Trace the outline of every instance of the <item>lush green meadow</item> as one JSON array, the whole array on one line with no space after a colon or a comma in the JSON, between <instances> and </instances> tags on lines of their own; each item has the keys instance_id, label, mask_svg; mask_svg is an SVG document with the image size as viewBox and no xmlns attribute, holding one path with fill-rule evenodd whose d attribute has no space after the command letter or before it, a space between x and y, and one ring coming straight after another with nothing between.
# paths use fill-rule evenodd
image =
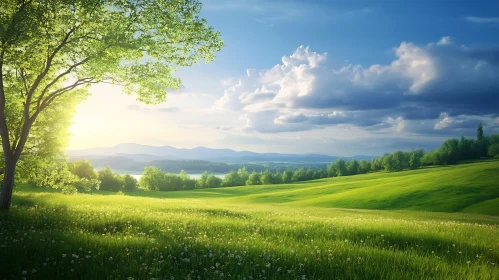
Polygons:
<instances>
[{"instance_id":1,"label":"lush green meadow","mask_svg":"<svg viewBox=\"0 0 499 280\"><path fill-rule=\"evenodd\" d=\"M51 190L19 186L14 195L14 204L10 212L0 216L0 279L128 279L290 279L499 279L499 216L499 177L499 162L493 161L392 173L378 173L284 185L238 187L177 192L138 192L122 195L101 192L90 194L64 195Z\"/></svg>"},{"instance_id":2,"label":"lush green meadow","mask_svg":"<svg viewBox=\"0 0 499 280\"><path fill-rule=\"evenodd\" d=\"M137 192L129 195L163 198L202 199L214 204L222 203L237 204L245 204L250 203L294 206L312 206L316 207L391 210L397 209L448 212L465 212L490 215L499 215L499 160L487 161L437 167L433 167L416 170L389 173L383 172L352 176L330 178L291 184L237 187L173 192Z\"/></svg>"}]
</instances>

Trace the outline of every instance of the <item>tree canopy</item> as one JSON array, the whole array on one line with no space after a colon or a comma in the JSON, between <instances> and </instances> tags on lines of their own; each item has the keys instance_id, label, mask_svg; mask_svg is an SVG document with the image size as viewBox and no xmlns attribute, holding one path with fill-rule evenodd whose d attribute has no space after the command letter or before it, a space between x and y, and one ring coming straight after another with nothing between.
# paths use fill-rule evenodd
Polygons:
<instances>
[{"instance_id":1,"label":"tree canopy","mask_svg":"<svg viewBox=\"0 0 499 280\"><path fill-rule=\"evenodd\" d=\"M49 108L62 104L63 96L69 99L84 98L90 85L97 83L108 83L121 86L125 94L136 94L138 101L154 104L165 100L167 90L179 88L180 80L172 75L179 66L190 66L200 61L208 62L214 59L214 53L223 47L220 33L215 31L200 17L201 3L196 0L94 0L5 0L0 2L0 132L4 157L4 177L0 198L0 209L9 209L16 167L29 137L34 139L36 123L44 118L49 122L53 121L48 115Z\"/></svg>"}]
</instances>

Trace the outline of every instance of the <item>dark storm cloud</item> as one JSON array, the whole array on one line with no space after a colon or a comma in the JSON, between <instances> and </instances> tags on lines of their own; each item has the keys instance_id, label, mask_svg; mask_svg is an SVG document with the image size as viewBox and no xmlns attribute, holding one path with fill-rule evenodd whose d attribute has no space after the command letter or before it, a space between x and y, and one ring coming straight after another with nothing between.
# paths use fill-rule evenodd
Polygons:
<instances>
[{"instance_id":1,"label":"dark storm cloud","mask_svg":"<svg viewBox=\"0 0 499 280\"><path fill-rule=\"evenodd\" d=\"M479 121L490 123L499 115L499 47L480 48L458 45L449 37L444 37L439 42L421 46L404 42L394 50L397 58L388 65L372 65L368 67L357 65L349 65L336 69L331 69L324 64L327 55L310 52L308 48L299 47L293 55L283 58L283 63L256 75L250 75L226 92L220 102L221 107L247 110L246 117L249 121L247 128L265 133L306 130L322 127L348 124L375 130L397 125L399 129L428 134L439 134L468 131L477 125ZM259 108L269 108L273 108L272 114L259 112ZM449 119L439 124L442 113ZM424 125L418 124L422 120L433 120ZM261 94L264 98L258 98Z\"/></svg>"}]
</instances>

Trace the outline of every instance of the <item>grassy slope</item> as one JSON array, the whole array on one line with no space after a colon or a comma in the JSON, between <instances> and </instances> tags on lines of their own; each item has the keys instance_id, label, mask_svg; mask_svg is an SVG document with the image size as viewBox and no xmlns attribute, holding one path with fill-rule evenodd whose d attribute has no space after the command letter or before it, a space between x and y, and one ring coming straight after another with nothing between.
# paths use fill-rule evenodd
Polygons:
<instances>
[{"instance_id":1,"label":"grassy slope","mask_svg":"<svg viewBox=\"0 0 499 280\"><path fill-rule=\"evenodd\" d=\"M384 210L397 209L404 209L447 212L466 212L482 214L499 215L499 161L486 161L452 166L436 167L410 171L387 173L382 172L362 175L325 179L293 184L282 185L250 186L177 192L138 192L131 195L164 198L214 199L216 203L222 202L236 204L243 203L259 203L282 204L290 206L309 206L337 208L380 209Z\"/></svg>"},{"instance_id":2,"label":"grassy slope","mask_svg":"<svg viewBox=\"0 0 499 280\"><path fill-rule=\"evenodd\" d=\"M412 210L456 211L497 214L499 162L482 162L456 166L395 173L382 173L321 180L297 184L232 188L167 193L151 192L135 192L136 197L111 195L67 195L25 187L16 189L13 209L7 214L0 214L0 279L18 279L24 276L30 279L149 279L196 279L251 279L319 279L499 279L499 217L462 213L435 213ZM328 207L395 209L400 211L332 209Z\"/></svg>"},{"instance_id":3,"label":"grassy slope","mask_svg":"<svg viewBox=\"0 0 499 280\"><path fill-rule=\"evenodd\" d=\"M11 213L0 215L0 279L20 279L25 272L30 279L153 279L241 279L292 279L499 279L499 217L472 214L401 211L330 209L315 207L295 207L259 204L228 204L202 199L162 199L109 195L65 195L54 193L17 192Z\"/></svg>"}]
</instances>

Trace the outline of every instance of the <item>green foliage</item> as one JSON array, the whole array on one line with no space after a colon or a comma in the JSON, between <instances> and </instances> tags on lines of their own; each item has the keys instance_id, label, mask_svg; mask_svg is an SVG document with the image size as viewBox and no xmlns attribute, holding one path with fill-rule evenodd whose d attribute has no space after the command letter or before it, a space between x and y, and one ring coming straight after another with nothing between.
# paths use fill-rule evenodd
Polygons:
<instances>
[{"instance_id":1,"label":"green foliage","mask_svg":"<svg viewBox=\"0 0 499 280\"><path fill-rule=\"evenodd\" d=\"M476 158L474 141L463 137L459 140L455 139L449 139L442 144L441 148L432 151L426 152L422 149L415 150L408 152L400 151L396 151L392 154L386 154L379 158L370 161L364 160L359 161L352 159L347 163L344 159L340 158L335 162L328 165L326 170L322 169L310 169L301 168L294 170L289 169L282 172L282 175L279 171L273 172L266 170L262 172L253 171L250 175L245 168L229 172L219 184L217 179L212 179L215 183L208 185L207 180L211 173L205 172L194 184L194 180L189 178L186 172L182 171L179 177L170 173L168 182L164 183L169 187L152 187L153 190L186 190L196 188L231 187L249 185L265 185L296 182L314 180L330 177L363 174L373 171L378 171L382 170L391 171L400 171L410 169L417 169L424 165L454 164L463 159L472 158ZM494 143L499 143L499 136L495 135L491 135L483 139L491 148L491 153L494 153ZM163 173L159 169L158 173Z\"/></svg>"},{"instance_id":2,"label":"green foliage","mask_svg":"<svg viewBox=\"0 0 499 280\"><path fill-rule=\"evenodd\" d=\"M198 180L197 179L196 188L202 189L200 188L207 188L207 183L206 185L207 178L211 174L205 171L206 172L203 172Z\"/></svg>"},{"instance_id":3,"label":"green foliage","mask_svg":"<svg viewBox=\"0 0 499 280\"><path fill-rule=\"evenodd\" d=\"M300 168L296 170L295 170L292 177L291 181L294 182L298 182L307 180L306 179L306 172L304 168Z\"/></svg>"},{"instance_id":4,"label":"green foliage","mask_svg":"<svg viewBox=\"0 0 499 280\"><path fill-rule=\"evenodd\" d=\"M294 173L293 171L288 169L289 170L285 170L282 175L282 182L285 183L290 183L292 182L292 178Z\"/></svg>"},{"instance_id":5,"label":"green foliage","mask_svg":"<svg viewBox=\"0 0 499 280\"><path fill-rule=\"evenodd\" d=\"M355 175L359 173L359 164L357 160L355 159L353 159L349 161L347 167L347 173L350 175Z\"/></svg>"},{"instance_id":6,"label":"green foliage","mask_svg":"<svg viewBox=\"0 0 499 280\"><path fill-rule=\"evenodd\" d=\"M222 186L228 187L233 186L242 186L246 185L246 182L249 178L249 174L245 168L240 168L237 172L233 171L229 172L224 178L222 182Z\"/></svg>"},{"instance_id":7,"label":"green foliage","mask_svg":"<svg viewBox=\"0 0 499 280\"><path fill-rule=\"evenodd\" d=\"M98 180L101 182L100 185L100 190L114 191L116 192L122 190L124 183L124 181L122 177L118 174L113 173L111 169L112 168L106 167L101 170L97 172L98 176Z\"/></svg>"},{"instance_id":8,"label":"green foliage","mask_svg":"<svg viewBox=\"0 0 499 280\"><path fill-rule=\"evenodd\" d=\"M313 179L320 179L329 177L327 175L327 171L323 169L320 169L314 172L314 176Z\"/></svg>"},{"instance_id":9,"label":"green foliage","mask_svg":"<svg viewBox=\"0 0 499 280\"><path fill-rule=\"evenodd\" d=\"M261 174L254 171L250 174L250 175L247 181L246 180L246 185L260 185L262 184L261 179Z\"/></svg>"},{"instance_id":10,"label":"green foliage","mask_svg":"<svg viewBox=\"0 0 499 280\"><path fill-rule=\"evenodd\" d=\"M141 187L147 190L162 191L167 191L190 190L197 188L206 188L210 186L208 180L211 175L213 175L206 172L197 180L190 178L187 173L183 170L178 176L177 174L165 173L159 168L152 166L144 167L144 171L140 179L139 184Z\"/></svg>"},{"instance_id":11,"label":"green foliage","mask_svg":"<svg viewBox=\"0 0 499 280\"><path fill-rule=\"evenodd\" d=\"M463 160L467 160L472 159L477 157L478 152L476 148L476 143L474 140L466 139L463 135L459 141L458 147L460 155Z\"/></svg>"},{"instance_id":12,"label":"green foliage","mask_svg":"<svg viewBox=\"0 0 499 280\"><path fill-rule=\"evenodd\" d=\"M75 181L72 185L75 187L77 192L87 192L95 190L99 190L100 188L101 181L100 181L97 179L90 179L90 180L86 178L79 178L79 180Z\"/></svg>"},{"instance_id":13,"label":"green foliage","mask_svg":"<svg viewBox=\"0 0 499 280\"><path fill-rule=\"evenodd\" d=\"M283 175L277 171L278 172L276 172L272 174L272 178L271 183L274 184L282 184L283 182Z\"/></svg>"},{"instance_id":14,"label":"green foliage","mask_svg":"<svg viewBox=\"0 0 499 280\"><path fill-rule=\"evenodd\" d=\"M159 190L160 185L163 184L164 178L164 173L159 168L152 166L149 166L145 167L141 177L140 176L139 184L141 187L147 190Z\"/></svg>"},{"instance_id":15,"label":"green foliage","mask_svg":"<svg viewBox=\"0 0 499 280\"><path fill-rule=\"evenodd\" d=\"M97 174L95 170L91 164L88 160L78 160L80 161L70 162L68 163L68 167L70 171L70 172L74 174L80 178L85 178L89 180L96 179L97 179Z\"/></svg>"},{"instance_id":16,"label":"green foliage","mask_svg":"<svg viewBox=\"0 0 499 280\"><path fill-rule=\"evenodd\" d=\"M0 132L4 156L3 166L5 175L0 200L0 208L5 210L9 208L16 166L25 154L31 154L30 160L41 159L55 149L59 151L67 139L69 121L76 104L85 99L90 85L102 82L119 85L127 95L137 95L137 100L150 104L164 102L168 89L178 89L181 81L172 75L178 67L191 66L200 61L211 62L214 58L214 54L224 46L220 33L215 31L200 17L201 3L195 0L168 1L164 0L146 1L89 1L85 0L65 1L52 0L42 1L3 0L0 9L0 84L0 109L3 118L0 122ZM108 176L101 187L114 189L119 185Z\"/></svg>"},{"instance_id":17,"label":"green foliage","mask_svg":"<svg viewBox=\"0 0 499 280\"><path fill-rule=\"evenodd\" d=\"M484 136L484 133L482 124L480 123L477 128L477 137L476 146L477 152L479 157L483 157L487 155L487 147L488 145L487 140Z\"/></svg>"},{"instance_id":18,"label":"green foliage","mask_svg":"<svg viewBox=\"0 0 499 280\"><path fill-rule=\"evenodd\" d=\"M29 181L34 184L39 185L48 184L54 188L65 189L67 193L74 193L76 190L74 185L79 180L69 175L68 171L72 172L71 168L65 167L66 163L66 156L61 152L67 147L69 139L69 128L76 104L82 98L76 93L73 95L64 97L53 103L53 105L47 108L47 114L39 117L37 122L32 127L29 136L25 145L25 150L21 155L17 164L16 175L16 182L23 183ZM15 128L22 123L24 116L22 111L17 110L23 107L19 100L15 100L9 99L5 107L11 139L20 139L21 130ZM0 169L4 170L5 166L4 160L0 161ZM0 156L4 159L4 153L0 151ZM91 180L97 177L87 178ZM53 179L48 177L53 175ZM4 140L0 139L0 143Z\"/></svg>"},{"instance_id":19,"label":"green foliage","mask_svg":"<svg viewBox=\"0 0 499 280\"><path fill-rule=\"evenodd\" d=\"M123 185L121 190L127 192L131 192L136 190L138 186L138 182L135 178L128 174L126 174L122 176L123 181Z\"/></svg>"},{"instance_id":20,"label":"green foliage","mask_svg":"<svg viewBox=\"0 0 499 280\"><path fill-rule=\"evenodd\" d=\"M388 154L388 155L383 156L383 168L388 171L396 171L401 170L399 166L398 168L397 163L393 155Z\"/></svg>"},{"instance_id":21,"label":"green foliage","mask_svg":"<svg viewBox=\"0 0 499 280\"><path fill-rule=\"evenodd\" d=\"M245 186L213 190L207 189L190 192L170 192L158 193L156 197L185 199L190 198L208 198L213 199L221 203L225 202L234 204L253 203L261 205L266 203L294 207L305 206L343 208L374 209L384 210L403 209L444 212L469 212L470 207L476 207L488 201L489 208L476 208L474 213L489 215L499 215L499 190L497 183L499 179L499 161L494 160L454 165L442 167L423 168L398 172L377 172L351 177L337 177L302 183L294 183L290 185L256 185L249 188ZM495 205L496 209L490 205Z\"/></svg>"},{"instance_id":22,"label":"green foliage","mask_svg":"<svg viewBox=\"0 0 499 280\"><path fill-rule=\"evenodd\" d=\"M495 143L490 146L489 145L488 151L488 155L492 157L497 157L495 158L499 157L499 142L498 142L496 143Z\"/></svg>"},{"instance_id":23,"label":"green foliage","mask_svg":"<svg viewBox=\"0 0 499 280\"><path fill-rule=\"evenodd\" d=\"M328 177L333 177L338 176L337 173L338 173L336 163L330 163L327 167L327 173Z\"/></svg>"},{"instance_id":24,"label":"green foliage","mask_svg":"<svg viewBox=\"0 0 499 280\"><path fill-rule=\"evenodd\" d=\"M449 139L444 142L439 150L439 152L441 155L441 159L444 164L453 164L457 163L461 156L460 154L459 147L459 141L456 139Z\"/></svg>"},{"instance_id":25,"label":"green foliage","mask_svg":"<svg viewBox=\"0 0 499 280\"><path fill-rule=\"evenodd\" d=\"M348 175L348 171L347 170L345 161L341 158L340 158L338 159L337 159L335 164L336 166L336 176L346 176Z\"/></svg>"},{"instance_id":26,"label":"green foliage","mask_svg":"<svg viewBox=\"0 0 499 280\"><path fill-rule=\"evenodd\" d=\"M424 155L424 151L422 150L416 150L418 151L413 151L410 153L409 162L409 168L411 169L415 169L420 168L422 163L421 162Z\"/></svg>"},{"instance_id":27,"label":"green foliage","mask_svg":"<svg viewBox=\"0 0 499 280\"><path fill-rule=\"evenodd\" d=\"M181 190L182 188L182 180L180 176L175 174L165 173L163 175L163 180L159 186L159 191L166 191Z\"/></svg>"},{"instance_id":28,"label":"green foliage","mask_svg":"<svg viewBox=\"0 0 499 280\"><path fill-rule=\"evenodd\" d=\"M183 170L182 170L179 175L180 176L182 188L185 190L188 190L195 189L197 184L197 180L189 177L189 175Z\"/></svg>"},{"instance_id":29,"label":"green foliage","mask_svg":"<svg viewBox=\"0 0 499 280\"><path fill-rule=\"evenodd\" d=\"M481 123L480 122L477 128L477 141L481 141L484 140L484 134L483 127Z\"/></svg>"},{"instance_id":30,"label":"green foliage","mask_svg":"<svg viewBox=\"0 0 499 280\"><path fill-rule=\"evenodd\" d=\"M227 187L238 186L240 182L240 180L237 172L236 171L232 171L225 175L225 176L222 182L222 186Z\"/></svg>"},{"instance_id":31,"label":"green foliage","mask_svg":"<svg viewBox=\"0 0 499 280\"><path fill-rule=\"evenodd\" d=\"M366 160L361 160L359 163L359 172L360 174L364 174L370 172L371 170L371 162L370 162Z\"/></svg>"},{"instance_id":32,"label":"green foliage","mask_svg":"<svg viewBox=\"0 0 499 280\"><path fill-rule=\"evenodd\" d=\"M221 187L222 181L222 179L218 177L213 174L211 174L207 177L206 182L206 187L209 188L216 188Z\"/></svg>"},{"instance_id":33,"label":"green foliage","mask_svg":"<svg viewBox=\"0 0 499 280\"><path fill-rule=\"evenodd\" d=\"M248 180L250 175L246 168L242 168L240 169L239 169L237 173L238 173L239 178L240 182L239 180L240 185L245 185L246 181Z\"/></svg>"},{"instance_id":34,"label":"green foliage","mask_svg":"<svg viewBox=\"0 0 499 280\"><path fill-rule=\"evenodd\" d=\"M261 176L260 180L262 185L268 185L274 183L273 176L273 175L270 171L266 170Z\"/></svg>"},{"instance_id":35,"label":"green foliage","mask_svg":"<svg viewBox=\"0 0 499 280\"><path fill-rule=\"evenodd\" d=\"M16 175L18 176L17 181L20 183L28 183L36 186L45 187L54 187L52 188L63 190L63 192L69 194L76 193L79 187L82 190L88 190L87 186L91 186L91 183L96 183L92 181L88 185L86 181L81 181L77 176L71 173L64 158L45 158L41 158L24 160L20 162L18 167L20 171Z\"/></svg>"},{"instance_id":36,"label":"green foliage","mask_svg":"<svg viewBox=\"0 0 499 280\"><path fill-rule=\"evenodd\" d=\"M382 158L378 158L380 159L372 159L371 162L371 170L374 171L379 171L383 169Z\"/></svg>"},{"instance_id":37,"label":"green foliage","mask_svg":"<svg viewBox=\"0 0 499 280\"><path fill-rule=\"evenodd\" d=\"M409 167L409 154L402 151L397 151L392 154L392 156L395 167L394 167L396 171L398 171L406 169Z\"/></svg>"},{"instance_id":38,"label":"green foliage","mask_svg":"<svg viewBox=\"0 0 499 280\"><path fill-rule=\"evenodd\" d=\"M166 88L178 88L180 81L171 75L178 66L190 66L201 60L208 62L214 60L214 53L222 48L221 35L208 26L206 20L199 18L201 4L197 1L136 1L132 3L127 1L71 1L45 1L43 5L37 5L38 1L21 2L10 0L6 0L8 3L2 7L3 26L0 30L0 37L4 43L0 46L4 55L3 60L6 70L5 86L22 88L23 80L21 76L14 76L15 71L23 69L28 85L35 84L34 78L42 70L47 69L33 100L37 100L43 93L43 89L48 86L50 90L57 90L65 87L64 81L68 81L70 76L82 86L101 81L119 82L127 92L137 94L139 100L148 103L157 103L164 100ZM45 97L52 96L50 91ZM11 95L18 94L12 90Z\"/></svg>"}]
</instances>

